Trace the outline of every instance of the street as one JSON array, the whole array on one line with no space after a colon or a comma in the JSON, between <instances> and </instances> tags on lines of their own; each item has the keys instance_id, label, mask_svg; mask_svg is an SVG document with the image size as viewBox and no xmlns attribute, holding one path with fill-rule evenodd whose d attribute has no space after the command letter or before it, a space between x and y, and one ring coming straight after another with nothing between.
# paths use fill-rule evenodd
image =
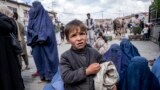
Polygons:
<instances>
[{"instance_id":1,"label":"street","mask_svg":"<svg viewBox=\"0 0 160 90\"><path fill-rule=\"evenodd\" d=\"M43 82L41 82L39 78L40 77L32 77L31 74L35 72L36 72L36 68L34 62L34 61L30 53L30 49L31 51L30 47L27 47L29 60L29 65L31 69L30 70L26 70L22 71L22 75L24 82L26 90L43 90L43 86L47 83ZM145 57L149 60L151 60L158 57L160 54L160 49L157 44L154 43L150 41L132 41L132 42L138 49L141 55L141 56ZM56 35L58 39L57 40L57 41L59 45L58 46L59 58L61 54L65 51L70 48L70 44L68 44L65 42L61 43L61 45L60 43L59 34ZM109 46L114 43L115 43L119 44L120 42L120 40L116 40L112 39L114 40L108 42L108 44ZM23 69L25 66L23 62L23 64Z\"/></svg>"},{"instance_id":2,"label":"street","mask_svg":"<svg viewBox=\"0 0 160 90\"><path fill-rule=\"evenodd\" d=\"M72 43L74 50L73 50L63 56L60 64L65 66L61 69L62 75L65 82L65 88L72 89L87 89L91 90L96 88L93 84L102 89L107 85L107 88L117 90L114 88L121 89L129 89L136 88L141 90L145 88L146 89L160 90L160 87L156 81L155 75L160 82L159 62L157 65L160 55L160 0L122 0L124 1L116 0L0 0L0 42L1 40L0 49L0 66L2 74L0 74L0 90L39 90L43 90L44 86L53 78L53 81L56 81L52 76L53 76L53 72L56 72L58 67L61 55L70 48ZM128 54L135 54L135 51L125 43L124 49L121 53L116 49L110 49L111 53L105 53L110 47L113 44L119 44L123 38L129 38L132 44L137 48L139 53L133 56L141 55L141 58L135 58L129 61L132 57ZM86 48L85 53L78 53L72 54L72 51L76 52L83 51L85 45L95 48L98 52L114 62L115 66L110 63L106 65L102 65L100 55L93 50L87 49ZM93 75L98 76L97 72L101 74L100 76L106 76L101 78L97 84ZM36 66L32 55L33 54L36 62ZM58 83L56 82L56 86L63 85ZM105 81L105 85L103 85L101 81ZM156 63L153 65L155 59L157 59ZM39 71L41 78L37 75ZM114 80L116 74L118 79ZM145 57L148 61L148 67L145 58ZM57 47L59 55L55 49ZM25 47L26 42L29 46ZM60 76L58 73L54 76ZM64 37L67 36L67 41ZM151 69L154 75L150 72ZM58 80L59 77L54 77ZM75 60L79 62L72 62ZM25 53L27 48L27 54ZM126 53L123 55L123 51ZM64 63L62 62L64 57ZM68 39L70 43L67 42ZM107 69L107 71L102 69ZM25 88L23 86L23 81Z\"/></svg>"}]
</instances>

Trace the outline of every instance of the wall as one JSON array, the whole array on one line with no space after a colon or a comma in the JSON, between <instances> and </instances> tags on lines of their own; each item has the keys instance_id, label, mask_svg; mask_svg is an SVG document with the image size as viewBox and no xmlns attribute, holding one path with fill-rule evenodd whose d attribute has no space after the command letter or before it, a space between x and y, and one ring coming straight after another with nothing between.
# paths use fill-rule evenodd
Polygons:
<instances>
[{"instance_id":1,"label":"wall","mask_svg":"<svg viewBox=\"0 0 160 90\"><path fill-rule=\"evenodd\" d=\"M155 25L151 30L151 41L152 41L156 43L158 43L158 39L160 30L160 25Z\"/></svg>"}]
</instances>

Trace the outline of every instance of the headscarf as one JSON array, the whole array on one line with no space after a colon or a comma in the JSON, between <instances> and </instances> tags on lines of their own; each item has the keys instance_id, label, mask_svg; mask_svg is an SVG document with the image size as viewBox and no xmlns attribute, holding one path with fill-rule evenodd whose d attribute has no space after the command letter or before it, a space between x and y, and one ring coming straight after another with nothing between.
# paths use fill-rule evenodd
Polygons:
<instances>
[{"instance_id":1,"label":"headscarf","mask_svg":"<svg viewBox=\"0 0 160 90\"><path fill-rule=\"evenodd\" d=\"M123 53L121 50L119 45L117 44L112 44L108 51L104 54L104 58L108 61L112 61L115 65L117 69L117 70L120 74L121 68L126 68L128 66L129 60Z\"/></svg>"},{"instance_id":2,"label":"headscarf","mask_svg":"<svg viewBox=\"0 0 160 90\"><path fill-rule=\"evenodd\" d=\"M1 13L9 17L12 17L13 16L13 12L5 5L0 3L0 13Z\"/></svg>"},{"instance_id":3,"label":"headscarf","mask_svg":"<svg viewBox=\"0 0 160 90\"><path fill-rule=\"evenodd\" d=\"M120 47L123 53L131 60L131 58L133 58L135 56L140 56L140 55L137 48L128 40L130 39L125 38L124 37L120 43Z\"/></svg>"},{"instance_id":4,"label":"headscarf","mask_svg":"<svg viewBox=\"0 0 160 90\"><path fill-rule=\"evenodd\" d=\"M36 1L34 2L33 3L33 4L29 12L29 20L28 27L27 40L27 44L30 45L31 45L40 41L47 41L47 40L52 33L53 36L55 32L54 31L54 27L50 17L49 16L47 10L46 12L43 6L42 6L40 2Z\"/></svg>"},{"instance_id":5,"label":"headscarf","mask_svg":"<svg viewBox=\"0 0 160 90\"><path fill-rule=\"evenodd\" d=\"M8 32L12 32L16 37L17 33L17 28L16 23L13 19L12 16L13 18L13 14L12 10L11 10L5 5L0 3L0 8L1 18L5 18L5 22L6 21L11 24L9 25L12 25L12 27L11 31ZM2 25L3 27L4 22ZM8 28L8 30L9 30L9 29Z\"/></svg>"},{"instance_id":6,"label":"headscarf","mask_svg":"<svg viewBox=\"0 0 160 90\"><path fill-rule=\"evenodd\" d=\"M152 69L152 71L158 79L160 84L160 56L159 56L154 63Z\"/></svg>"},{"instance_id":7,"label":"headscarf","mask_svg":"<svg viewBox=\"0 0 160 90\"><path fill-rule=\"evenodd\" d=\"M58 68L59 60L58 56L57 43L55 33L55 29L52 22L50 17L49 16L47 10L46 12L43 6L42 6L40 2L36 1L32 3L33 5L30 10L29 13L29 20L27 34L27 43L30 47L31 45L33 50L35 45L36 46L39 47L41 52L35 52L33 56L35 56L37 59L36 55L39 55L36 53L40 53L45 55L46 57L43 58L47 59L43 61L47 63L47 65L45 65L47 68L49 73L51 73L48 78L49 78L55 74L57 72ZM43 44L44 45L40 45L39 42L42 42ZM36 48L35 50L37 50Z\"/></svg>"},{"instance_id":8,"label":"headscarf","mask_svg":"<svg viewBox=\"0 0 160 90\"><path fill-rule=\"evenodd\" d=\"M121 89L119 90L160 90L160 86L157 79L154 75L150 70L148 66L148 62L147 61L144 57L137 56L133 58L132 59L128 67L126 76L124 81L126 81L123 84Z\"/></svg>"},{"instance_id":9,"label":"headscarf","mask_svg":"<svg viewBox=\"0 0 160 90\"><path fill-rule=\"evenodd\" d=\"M120 77L120 81L123 77L124 79L124 74L126 73L126 69L127 69L129 63L129 59L125 56L121 50L119 45L117 44L112 44L108 51L104 54L104 59L105 57L106 61L112 61L115 65ZM121 81L120 82L121 84Z\"/></svg>"}]
</instances>

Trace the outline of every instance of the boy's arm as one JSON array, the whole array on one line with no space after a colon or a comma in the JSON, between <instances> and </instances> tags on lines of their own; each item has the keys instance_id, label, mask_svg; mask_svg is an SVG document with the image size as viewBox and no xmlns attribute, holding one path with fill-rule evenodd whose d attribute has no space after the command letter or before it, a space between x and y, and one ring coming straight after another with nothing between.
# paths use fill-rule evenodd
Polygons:
<instances>
[{"instance_id":1,"label":"boy's arm","mask_svg":"<svg viewBox=\"0 0 160 90\"><path fill-rule=\"evenodd\" d=\"M60 67L62 75L62 76L64 83L66 83L70 84L79 82L85 79L86 77L86 71L85 73L86 69L85 67L80 68L76 70L72 70L71 66L69 62L65 57L61 56Z\"/></svg>"}]
</instances>

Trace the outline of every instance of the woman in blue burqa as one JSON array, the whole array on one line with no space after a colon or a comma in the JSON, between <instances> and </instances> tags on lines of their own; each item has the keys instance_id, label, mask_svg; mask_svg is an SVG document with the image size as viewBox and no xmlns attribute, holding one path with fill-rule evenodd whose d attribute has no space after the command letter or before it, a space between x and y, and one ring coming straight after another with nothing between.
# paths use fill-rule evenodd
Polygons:
<instances>
[{"instance_id":1,"label":"woman in blue burqa","mask_svg":"<svg viewBox=\"0 0 160 90\"><path fill-rule=\"evenodd\" d=\"M32 6L29 12L29 20L27 36L27 44L32 47L32 54L35 61L36 66L38 71L40 75L41 80L44 80L51 81L52 78L57 71L58 70L58 66L59 62L58 57L57 44L55 34L55 29L52 22L50 17L49 16L47 10L46 12L43 6L42 6L40 2L36 1L34 2L33 2Z\"/></svg>"},{"instance_id":2,"label":"woman in blue burqa","mask_svg":"<svg viewBox=\"0 0 160 90\"><path fill-rule=\"evenodd\" d=\"M152 67L152 71L158 79L160 84L160 56L159 56L154 63Z\"/></svg>"},{"instance_id":3,"label":"woman in blue burqa","mask_svg":"<svg viewBox=\"0 0 160 90\"><path fill-rule=\"evenodd\" d=\"M147 62L146 58L138 56L137 56L133 58L132 58L127 70L127 74L126 74L124 82L122 86L122 89L120 90L160 90L160 85L157 78L155 76L150 70L150 68L148 66L148 60Z\"/></svg>"},{"instance_id":4,"label":"woman in blue burqa","mask_svg":"<svg viewBox=\"0 0 160 90\"><path fill-rule=\"evenodd\" d=\"M137 48L128 40L130 39L124 38L123 38L120 43L120 47L122 51L130 60L135 56L140 56L140 55Z\"/></svg>"},{"instance_id":5,"label":"woman in blue burqa","mask_svg":"<svg viewBox=\"0 0 160 90\"><path fill-rule=\"evenodd\" d=\"M125 79L123 79L126 73L126 69L128 68L128 63L129 65L130 61L126 55L124 54L120 48L121 47L117 44L112 44L109 49L104 55L103 57L108 61L112 61L115 65L120 77L120 79L118 87L119 89L121 85L121 83L123 83L122 79L123 80Z\"/></svg>"}]
</instances>

